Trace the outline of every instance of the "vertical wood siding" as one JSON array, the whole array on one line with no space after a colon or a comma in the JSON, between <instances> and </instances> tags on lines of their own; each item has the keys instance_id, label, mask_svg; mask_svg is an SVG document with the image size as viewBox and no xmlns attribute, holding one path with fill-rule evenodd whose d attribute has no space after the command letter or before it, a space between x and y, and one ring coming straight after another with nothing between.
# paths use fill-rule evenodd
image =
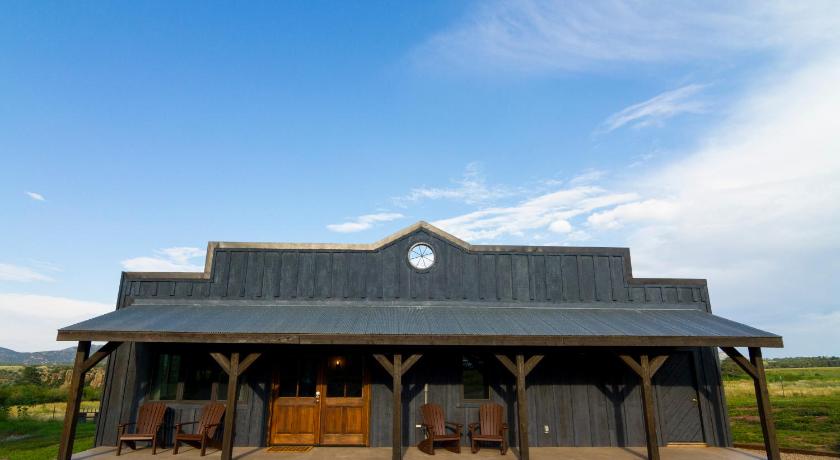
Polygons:
<instances>
[{"instance_id":1,"label":"vertical wood siding","mask_svg":"<svg viewBox=\"0 0 840 460\"><path fill-rule=\"evenodd\" d=\"M689 308L707 309L707 295L703 286L627 285L624 252L616 249L615 254L587 253L585 247L580 254L522 253L500 251L472 253L421 230L374 251L271 250L267 249L216 249L211 276L209 280L126 280L125 298L256 299L307 300L311 299L384 300L452 300L555 303L574 302L602 302L618 308L639 303L685 304ZM413 271L406 262L407 251L411 244L422 241L431 244L437 252L437 263L427 272Z\"/></svg>"}]
</instances>

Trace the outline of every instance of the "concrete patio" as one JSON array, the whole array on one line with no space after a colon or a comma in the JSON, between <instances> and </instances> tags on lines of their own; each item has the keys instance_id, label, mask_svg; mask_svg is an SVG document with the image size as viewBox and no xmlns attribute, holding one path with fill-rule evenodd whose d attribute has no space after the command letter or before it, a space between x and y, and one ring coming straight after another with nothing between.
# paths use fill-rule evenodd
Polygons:
<instances>
[{"instance_id":1,"label":"concrete patio","mask_svg":"<svg viewBox=\"0 0 840 460\"><path fill-rule=\"evenodd\" d=\"M391 448L370 448L318 447L304 453L290 452L269 452L264 447L242 447L234 449L233 458L244 460L391 460ZM571 460L643 460L647 458L646 451L643 447L633 448L574 448L552 447L537 448L533 447L530 450L532 460L566 459ZM697 459L728 460L753 460L766 458L763 453L730 448L686 447L661 447L661 457L665 460L693 460ZM413 460L469 458L514 460L518 457L513 449L506 456L500 456L498 450L488 448L483 449L477 454L471 454L468 447L463 449L461 454L455 454L441 449L437 450L435 457L431 457L412 447L405 450L404 460ZM124 449L120 459L131 460L156 460L173 457L171 448L159 449L157 455L151 456L151 448L142 448L135 451ZM115 447L99 447L72 455L74 460L117 460ZM180 451L177 458L190 459L200 459L198 449L187 447ZM204 458L211 460L220 458L220 451L211 449Z\"/></svg>"}]
</instances>

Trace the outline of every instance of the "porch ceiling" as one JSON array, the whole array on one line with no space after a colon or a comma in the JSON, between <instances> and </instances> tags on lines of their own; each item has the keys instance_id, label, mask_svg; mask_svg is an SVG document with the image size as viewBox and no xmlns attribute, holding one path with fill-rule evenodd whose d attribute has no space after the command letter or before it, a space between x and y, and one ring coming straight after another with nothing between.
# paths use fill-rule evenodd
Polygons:
<instances>
[{"instance_id":1,"label":"porch ceiling","mask_svg":"<svg viewBox=\"0 0 840 460\"><path fill-rule=\"evenodd\" d=\"M135 304L59 330L57 340L233 343L365 344L376 345L459 345L590 346L739 346L782 347L782 337L702 311L664 304L649 308L603 308L603 304L582 304L559 308L555 306L488 305L411 303L399 304L348 303L332 304L234 302L171 303L149 302Z\"/></svg>"}]
</instances>

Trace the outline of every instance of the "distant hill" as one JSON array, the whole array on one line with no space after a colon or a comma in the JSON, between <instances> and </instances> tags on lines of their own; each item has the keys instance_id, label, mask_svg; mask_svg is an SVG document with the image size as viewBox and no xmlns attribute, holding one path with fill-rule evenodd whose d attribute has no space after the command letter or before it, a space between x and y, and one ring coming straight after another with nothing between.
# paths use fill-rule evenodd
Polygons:
<instances>
[{"instance_id":1,"label":"distant hill","mask_svg":"<svg viewBox=\"0 0 840 460\"><path fill-rule=\"evenodd\" d=\"M32 365L55 364L73 364L76 347L69 347L61 350L30 352L19 352L6 348L0 347L0 364ZM91 347L91 352L98 350L99 346L95 345Z\"/></svg>"}]
</instances>

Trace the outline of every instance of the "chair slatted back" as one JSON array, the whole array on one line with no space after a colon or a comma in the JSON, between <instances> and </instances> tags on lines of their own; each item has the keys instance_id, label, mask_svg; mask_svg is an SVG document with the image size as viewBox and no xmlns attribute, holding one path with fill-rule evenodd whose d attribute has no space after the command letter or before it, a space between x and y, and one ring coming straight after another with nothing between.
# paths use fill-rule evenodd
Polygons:
<instances>
[{"instance_id":1,"label":"chair slatted back","mask_svg":"<svg viewBox=\"0 0 840 460\"><path fill-rule=\"evenodd\" d=\"M158 428L162 425L167 407L164 403L155 402L157 403L145 403L140 407L136 427L135 434L143 434L154 435Z\"/></svg>"},{"instance_id":2,"label":"chair slatted back","mask_svg":"<svg viewBox=\"0 0 840 460\"><path fill-rule=\"evenodd\" d=\"M216 402L205 404L202 409L196 433L201 433L206 426L214 425L207 432L209 438L213 438L224 414L226 405Z\"/></svg>"},{"instance_id":3,"label":"chair slatted back","mask_svg":"<svg viewBox=\"0 0 840 460\"><path fill-rule=\"evenodd\" d=\"M421 406L421 415L423 419L423 423L427 425L435 435L443 435L446 433L443 409L439 405L430 403Z\"/></svg>"},{"instance_id":4,"label":"chair slatted back","mask_svg":"<svg viewBox=\"0 0 840 460\"><path fill-rule=\"evenodd\" d=\"M489 403L480 405L479 414L480 430L482 435L499 435L501 432L503 420L503 408L501 405L494 403Z\"/></svg>"}]
</instances>

